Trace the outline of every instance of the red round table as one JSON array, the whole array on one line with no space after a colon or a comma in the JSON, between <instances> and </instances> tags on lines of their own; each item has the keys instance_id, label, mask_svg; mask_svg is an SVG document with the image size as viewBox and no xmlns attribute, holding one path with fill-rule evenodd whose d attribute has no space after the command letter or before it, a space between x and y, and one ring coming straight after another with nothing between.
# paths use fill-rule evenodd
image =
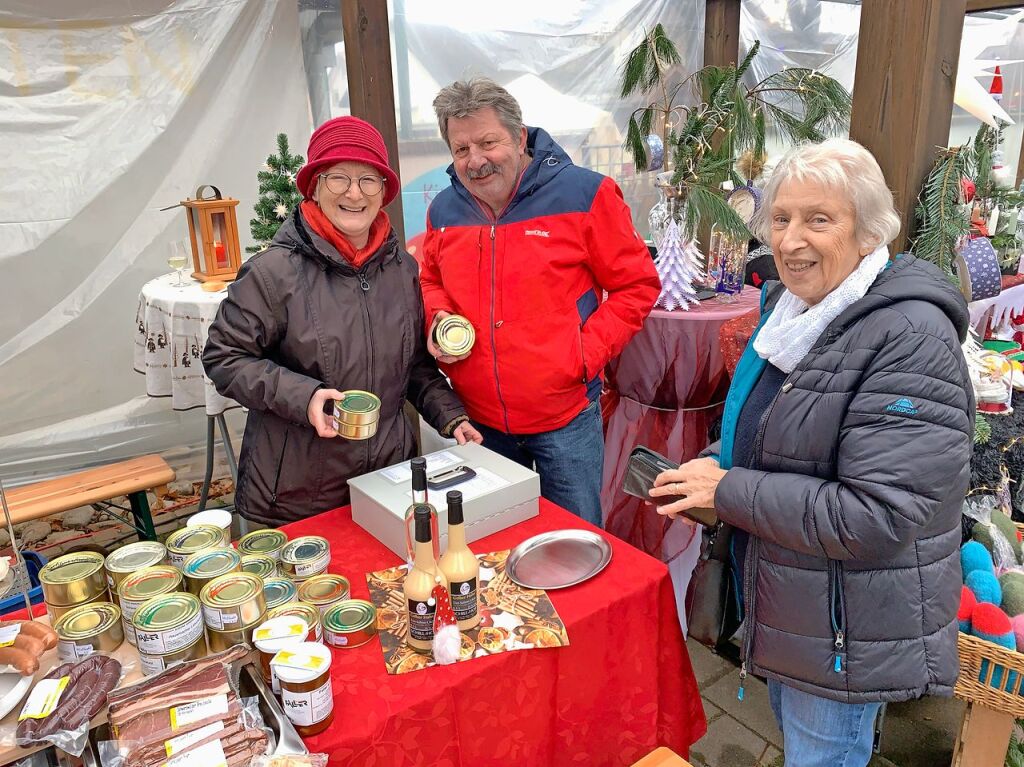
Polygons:
<instances>
[{"instance_id":1,"label":"red round table","mask_svg":"<svg viewBox=\"0 0 1024 767\"><path fill-rule=\"evenodd\" d=\"M670 561L691 545L696 537L696 528L658 515L653 506L623 493L621 488L629 454L635 446L643 445L679 463L695 458L708 443L708 429L720 416L730 380L719 343L720 331L724 323L758 309L760 290L747 286L734 303L725 304L710 299L683 311L653 311L642 328L607 369L603 410L606 424L604 475L601 498L606 530L654 556Z\"/></svg>"}]
</instances>

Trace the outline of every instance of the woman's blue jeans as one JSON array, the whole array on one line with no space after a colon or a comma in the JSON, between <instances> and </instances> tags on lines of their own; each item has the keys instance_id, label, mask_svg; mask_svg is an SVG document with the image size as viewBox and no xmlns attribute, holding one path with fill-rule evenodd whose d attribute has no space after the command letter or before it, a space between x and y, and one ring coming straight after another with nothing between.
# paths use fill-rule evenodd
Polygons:
<instances>
[{"instance_id":1,"label":"woman's blue jeans","mask_svg":"<svg viewBox=\"0 0 1024 767\"><path fill-rule=\"evenodd\" d=\"M794 689L769 678L768 687L770 703L784 737L785 767L865 767L871 758L875 720L881 703L852 704L834 701Z\"/></svg>"}]
</instances>

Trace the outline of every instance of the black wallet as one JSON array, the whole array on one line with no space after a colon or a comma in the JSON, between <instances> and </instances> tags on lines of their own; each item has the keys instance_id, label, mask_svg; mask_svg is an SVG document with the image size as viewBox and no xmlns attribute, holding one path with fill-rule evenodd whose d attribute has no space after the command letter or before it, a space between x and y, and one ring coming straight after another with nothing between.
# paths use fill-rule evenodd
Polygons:
<instances>
[{"instance_id":1,"label":"black wallet","mask_svg":"<svg viewBox=\"0 0 1024 767\"><path fill-rule=\"evenodd\" d=\"M658 475L664 471L678 469L680 464L673 462L654 451L639 445L631 452L628 462L622 490L627 494L661 506L681 500L684 496L673 495L653 497L649 494ZM688 510L682 514L705 525L714 525L717 521L717 516L713 509L696 508Z\"/></svg>"}]
</instances>

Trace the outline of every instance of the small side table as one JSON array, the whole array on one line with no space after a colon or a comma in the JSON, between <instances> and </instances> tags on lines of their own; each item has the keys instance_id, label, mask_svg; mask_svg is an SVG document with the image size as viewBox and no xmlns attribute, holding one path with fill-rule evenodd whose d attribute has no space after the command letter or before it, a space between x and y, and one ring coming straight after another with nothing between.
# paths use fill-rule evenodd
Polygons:
<instances>
[{"instance_id":1,"label":"small side table","mask_svg":"<svg viewBox=\"0 0 1024 767\"><path fill-rule=\"evenodd\" d=\"M184 287L176 287L177 276L173 273L155 278L144 285L140 293L137 310L134 355L134 370L145 375L147 396L170 399L172 410L183 411L203 407L207 416L207 444L205 476L201 491L198 510L202 511L207 503L213 471L215 443L215 428L219 430L230 473L237 486L237 463L224 416L228 409L239 407L238 403L220 395L202 368L202 355L209 329L227 289L215 292L204 291L199 282L186 277Z\"/></svg>"}]
</instances>

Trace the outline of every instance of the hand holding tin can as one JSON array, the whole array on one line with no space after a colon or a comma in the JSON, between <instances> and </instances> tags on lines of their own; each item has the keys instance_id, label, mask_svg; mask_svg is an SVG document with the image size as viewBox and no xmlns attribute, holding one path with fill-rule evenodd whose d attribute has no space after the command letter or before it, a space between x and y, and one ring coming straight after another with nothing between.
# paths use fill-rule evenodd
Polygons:
<instances>
[{"instance_id":1,"label":"hand holding tin can","mask_svg":"<svg viewBox=\"0 0 1024 767\"><path fill-rule=\"evenodd\" d=\"M475 342L475 331L473 325L463 316L450 314L440 310L435 316L428 339L428 350L438 361L449 364L465 359L470 353Z\"/></svg>"},{"instance_id":2,"label":"hand holding tin can","mask_svg":"<svg viewBox=\"0 0 1024 767\"><path fill-rule=\"evenodd\" d=\"M377 396L369 392L357 390L350 390L341 393L341 397L335 401L333 423L338 435L351 440L363 440L371 438L376 432L380 413L381 401Z\"/></svg>"}]
</instances>

